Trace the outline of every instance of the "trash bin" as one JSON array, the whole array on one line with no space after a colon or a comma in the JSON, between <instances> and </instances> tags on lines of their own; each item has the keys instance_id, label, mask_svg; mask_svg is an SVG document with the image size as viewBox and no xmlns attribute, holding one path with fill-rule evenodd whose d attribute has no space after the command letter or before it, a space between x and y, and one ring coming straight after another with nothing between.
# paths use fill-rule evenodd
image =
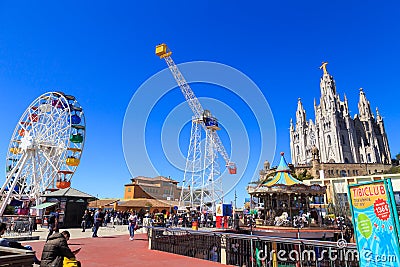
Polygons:
<instances>
[{"instance_id":1,"label":"trash bin","mask_svg":"<svg viewBox=\"0 0 400 267\"><path fill-rule=\"evenodd\" d=\"M198 222L197 221L193 221L192 224L192 230L198 230Z\"/></svg>"}]
</instances>

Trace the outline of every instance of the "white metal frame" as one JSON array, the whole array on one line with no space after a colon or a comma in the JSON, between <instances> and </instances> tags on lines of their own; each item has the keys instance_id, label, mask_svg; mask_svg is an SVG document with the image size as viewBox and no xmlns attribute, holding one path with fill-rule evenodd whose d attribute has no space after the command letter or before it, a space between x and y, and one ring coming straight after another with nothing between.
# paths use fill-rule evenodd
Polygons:
<instances>
[{"instance_id":1,"label":"white metal frame","mask_svg":"<svg viewBox=\"0 0 400 267\"><path fill-rule=\"evenodd\" d=\"M6 179L0 190L1 201L0 214L1 216L11 199L30 201L34 201L40 205L40 196L49 188L55 188L55 184L58 179L64 178L69 182L78 166L68 166L66 162L67 156L73 156L80 160L83 149L85 137L85 120L82 108L73 96L67 96L60 92L48 92L35 99L22 115L18 122L11 139L6 159ZM83 136L83 143L71 143L70 136L77 130L72 127L71 118L75 113L82 119L79 125L83 126L80 132ZM69 171L71 173L62 178L59 171ZM73 152L67 148L72 148L80 150ZM24 132L21 137L20 131Z\"/></svg>"},{"instance_id":2,"label":"white metal frame","mask_svg":"<svg viewBox=\"0 0 400 267\"><path fill-rule=\"evenodd\" d=\"M227 153L215 129L211 129L207 128L202 119L204 110L194 93L169 54L162 57L166 62L170 70L178 84L186 100L194 114L194 119L192 120L192 128L187 160L180 201L180 205L184 204L185 206L189 203L190 207L200 206L200 210L204 208L210 203L212 207L212 212L215 212L216 201L223 202L223 193L221 179L218 178L220 174L219 165L217 161L217 157L218 153L222 156L227 166L231 164ZM201 141L198 126L200 123L206 134L205 150L203 159L202 178L200 194L199 200L199 161L203 157L199 145ZM189 183L188 176L192 176ZM195 125L193 121L196 121Z\"/></svg>"}]
</instances>

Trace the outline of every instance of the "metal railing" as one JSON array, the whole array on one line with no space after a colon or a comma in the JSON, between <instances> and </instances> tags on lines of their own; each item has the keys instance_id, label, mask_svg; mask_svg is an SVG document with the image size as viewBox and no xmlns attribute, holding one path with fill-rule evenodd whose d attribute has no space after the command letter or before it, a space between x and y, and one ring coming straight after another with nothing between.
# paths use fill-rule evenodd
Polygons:
<instances>
[{"instance_id":1,"label":"metal railing","mask_svg":"<svg viewBox=\"0 0 400 267\"><path fill-rule=\"evenodd\" d=\"M230 265L243 266L290 266L313 267L328 267L334 266L351 267L355 267L359 266L357 252L355 244L347 244L344 247L342 243L331 242L311 240L270 237L260 236L238 235L226 234L226 263Z\"/></svg>"},{"instance_id":2,"label":"metal railing","mask_svg":"<svg viewBox=\"0 0 400 267\"><path fill-rule=\"evenodd\" d=\"M0 217L0 222L6 223L7 225L7 229L4 235L7 236L31 235L32 235L32 231L33 231L36 218L35 216L17 215L4 215Z\"/></svg>"},{"instance_id":3,"label":"metal railing","mask_svg":"<svg viewBox=\"0 0 400 267\"><path fill-rule=\"evenodd\" d=\"M149 229L149 238L151 239L150 246L151 249L158 250L181 255L218 262L221 262L221 236L211 232L191 231L181 229L159 228L155 227Z\"/></svg>"},{"instance_id":4,"label":"metal railing","mask_svg":"<svg viewBox=\"0 0 400 267\"><path fill-rule=\"evenodd\" d=\"M230 265L251 267L266 266L276 267L281 266L306 267L332 267L336 266L347 267L359 267L357 250L355 244L348 244L344 242L334 242L285 238L266 236L260 236L211 231L198 231L176 228L160 228L156 227L149 229L150 248L156 250L208 260L215 261Z\"/></svg>"}]
</instances>

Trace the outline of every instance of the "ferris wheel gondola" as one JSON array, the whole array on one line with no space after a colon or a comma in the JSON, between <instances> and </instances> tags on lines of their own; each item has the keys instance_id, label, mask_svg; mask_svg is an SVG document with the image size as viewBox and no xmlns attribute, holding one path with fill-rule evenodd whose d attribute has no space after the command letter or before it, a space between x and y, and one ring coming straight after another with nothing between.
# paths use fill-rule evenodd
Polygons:
<instances>
[{"instance_id":1,"label":"ferris wheel gondola","mask_svg":"<svg viewBox=\"0 0 400 267\"><path fill-rule=\"evenodd\" d=\"M25 111L18 122L11 139L6 159L6 180L0 190L1 202L0 215L3 213L10 199L26 200L38 202L40 197L47 189L66 188L70 186L72 177L80 163L80 159L83 151L86 130L83 109L73 96L58 92L48 92L35 99Z\"/></svg>"}]
</instances>

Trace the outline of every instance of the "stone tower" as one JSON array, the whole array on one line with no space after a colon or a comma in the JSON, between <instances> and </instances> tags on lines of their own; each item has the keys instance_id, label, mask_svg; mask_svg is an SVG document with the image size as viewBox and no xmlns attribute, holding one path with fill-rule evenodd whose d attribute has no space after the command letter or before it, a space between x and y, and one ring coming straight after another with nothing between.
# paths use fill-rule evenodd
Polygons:
<instances>
[{"instance_id":1,"label":"stone tower","mask_svg":"<svg viewBox=\"0 0 400 267\"><path fill-rule=\"evenodd\" d=\"M376 120L373 114L363 89L360 89L360 96L358 106L358 110L359 114L351 118L348 105L348 101L345 94L343 102L340 100L333 77L328 72L326 68L327 63L323 63L321 67L323 74L320 81L320 88L321 94L319 106L314 98L315 124L311 119L307 122L305 110L299 97L298 101L296 115L296 122L290 121L290 141L292 161L295 166L310 165L315 155L314 145L318 150L320 163L373 163L390 164L391 158L387 137L384 126L383 120L379 113L378 109L376 109Z\"/></svg>"}]
</instances>

